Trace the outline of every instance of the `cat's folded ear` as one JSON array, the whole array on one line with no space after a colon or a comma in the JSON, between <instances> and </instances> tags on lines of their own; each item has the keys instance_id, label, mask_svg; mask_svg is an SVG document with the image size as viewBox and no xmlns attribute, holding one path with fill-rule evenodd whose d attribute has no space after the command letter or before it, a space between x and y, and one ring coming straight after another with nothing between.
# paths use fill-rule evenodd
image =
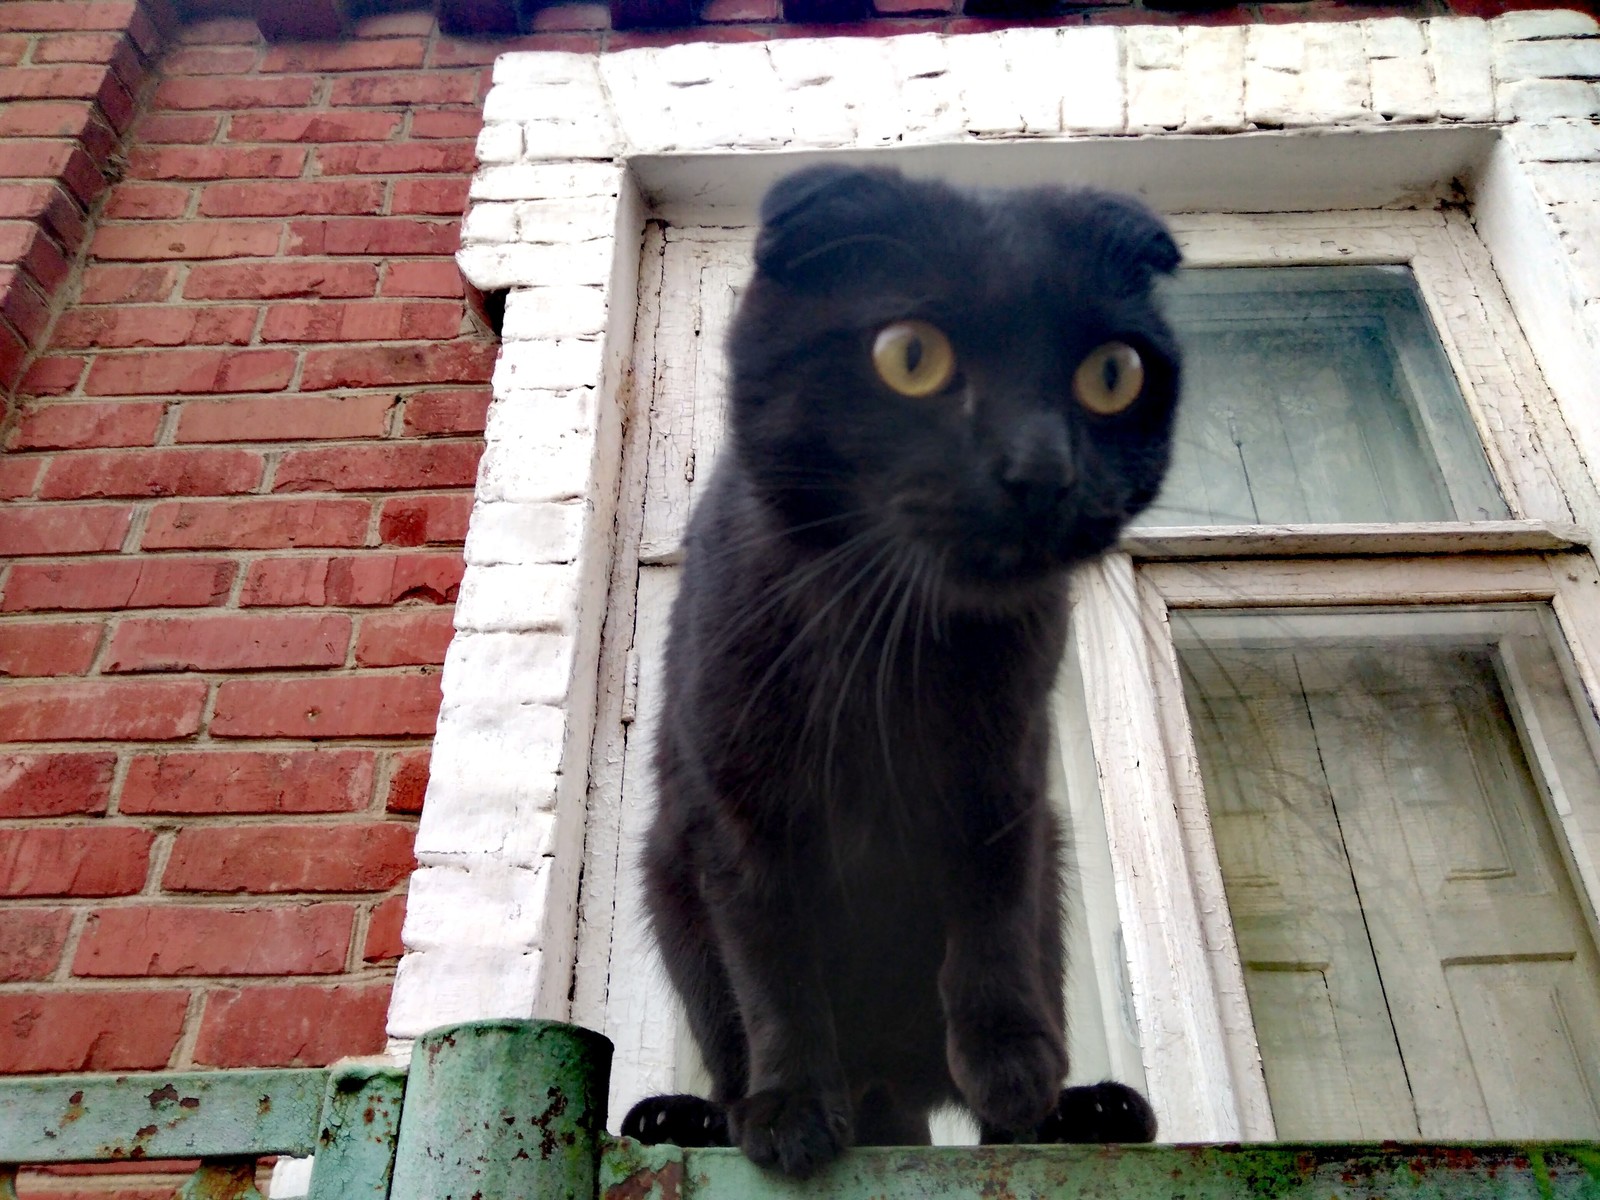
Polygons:
<instances>
[{"instance_id":1,"label":"cat's folded ear","mask_svg":"<svg viewBox=\"0 0 1600 1200\"><path fill-rule=\"evenodd\" d=\"M900 237L908 217L903 177L891 170L826 164L807 168L779 180L768 190L760 208L761 227L754 250L758 270L782 284L802 289L824 286L831 279L858 275L875 263L910 253L910 248Z\"/></svg>"},{"instance_id":2,"label":"cat's folded ear","mask_svg":"<svg viewBox=\"0 0 1600 1200\"><path fill-rule=\"evenodd\" d=\"M1120 263L1140 276L1140 286L1147 286L1151 273L1172 274L1181 263L1182 255L1165 222L1143 203L1134 197L1118 193L1088 190L1075 194L1074 202L1089 218L1089 224L1096 230L1100 244Z\"/></svg>"}]
</instances>

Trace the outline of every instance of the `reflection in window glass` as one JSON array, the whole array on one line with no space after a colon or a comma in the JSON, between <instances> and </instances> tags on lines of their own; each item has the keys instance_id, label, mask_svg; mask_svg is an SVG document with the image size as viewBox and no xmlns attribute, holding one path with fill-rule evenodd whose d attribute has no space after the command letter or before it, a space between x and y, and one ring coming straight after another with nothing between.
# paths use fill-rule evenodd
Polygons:
<instances>
[{"instance_id":1,"label":"reflection in window glass","mask_svg":"<svg viewBox=\"0 0 1600 1200\"><path fill-rule=\"evenodd\" d=\"M1600 1134L1600 968L1590 899L1581 884L1594 835L1592 808L1600 791L1587 720L1573 704L1546 613L1530 607L1417 613L1174 613L1174 627L1207 803L1280 1139L1381 1138L1595 1137Z\"/></svg>"},{"instance_id":2,"label":"reflection in window glass","mask_svg":"<svg viewBox=\"0 0 1600 1200\"><path fill-rule=\"evenodd\" d=\"M1167 285L1166 299L1185 351L1185 386L1171 473L1159 500L1139 521L1145 526L1353 523L1488 520L1508 516L1461 395L1409 269L1397 266L1189 269Z\"/></svg>"}]
</instances>

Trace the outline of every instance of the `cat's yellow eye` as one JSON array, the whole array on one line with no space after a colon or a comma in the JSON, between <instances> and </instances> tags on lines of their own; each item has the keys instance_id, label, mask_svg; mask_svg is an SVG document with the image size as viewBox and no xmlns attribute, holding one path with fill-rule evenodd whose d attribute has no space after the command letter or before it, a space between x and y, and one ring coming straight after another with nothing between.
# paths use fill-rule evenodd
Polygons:
<instances>
[{"instance_id":1,"label":"cat's yellow eye","mask_svg":"<svg viewBox=\"0 0 1600 1200\"><path fill-rule=\"evenodd\" d=\"M1129 408L1142 392L1145 378L1141 357L1135 348L1123 342L1108 342L1096 348L1080 364L1073 375L1073 390L1076 398L1083 407L1096 414L1108 416L1119 414Z\"/></svg>"},{"instance_id":2,"label":"cat's yellow eye","mask_svg":"<svg viewBox=\"0 0 1600 1200\"><path fill-rule=\"evenodd\" d=\"M956 356L947 338L936 326L922 320L906 320L887 325L877 336L873 344L872 359L878 375L887 386L906 397L920 398L930 396L947 386L955 374Z\"/></svg>"}]
</instances>

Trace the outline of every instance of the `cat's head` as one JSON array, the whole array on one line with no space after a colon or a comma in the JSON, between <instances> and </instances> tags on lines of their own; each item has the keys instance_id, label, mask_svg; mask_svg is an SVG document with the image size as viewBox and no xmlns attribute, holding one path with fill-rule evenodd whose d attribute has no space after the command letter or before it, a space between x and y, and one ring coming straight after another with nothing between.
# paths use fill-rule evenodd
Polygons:
<instances>
[{"instance_id":1,"label":"cat's head","mask_svg":"<svg viewBox=\"0 0 1600 1200\"><path fill-rule=\"evenodd\" d=\"M1109 193L1052 188L968 191L883 170L824 166L800 172L776 183L763 202L754 275L742 298L730 338L732 444L751 477L800 537L825 546L853 537L911 546L962 591L1029 583L1104 550L1154 497L1164 477L1179 382L1179 350L1151 294L1154 278L1177 268L1180 253L1163 224L1137 200Z\"/></svg>"}]
</instances>

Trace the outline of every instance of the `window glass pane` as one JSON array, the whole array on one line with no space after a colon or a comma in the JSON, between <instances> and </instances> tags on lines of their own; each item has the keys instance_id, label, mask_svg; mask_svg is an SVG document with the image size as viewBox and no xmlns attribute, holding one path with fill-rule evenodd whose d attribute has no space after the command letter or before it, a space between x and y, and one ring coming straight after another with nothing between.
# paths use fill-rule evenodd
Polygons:
<instances>
[{"instance_id":1,"label":"window glass pane","mask_svg":"<svg viewBox=\"0 0 1600 1200\"><path fill-rule=\"evenodd\" d=\"M1342 266L1183 270L1166 288L1167 303L1186 352L1184 400L1177 427L1172 470L1158 502L1139 520L1144 526L1346 523L1498 519L1509 515L1409 268L1398 266Z\"/></svg>"},{"instance_id":2,"label":"window glass pane","mask_svg":"<svg viewBox=\"0 0 1600 1200\"><path fill-rule=\"evenodd\" d=\"M1173 613L1188 707L1278 1135L1282 1139L1375 1138L1593 1137L1600 1133L1600 969L1590 892L1596 804L1600 802L1592 723L1574 703L1548 611L1533 607L1426 612Z\"/></svg>"}]
</instances>

